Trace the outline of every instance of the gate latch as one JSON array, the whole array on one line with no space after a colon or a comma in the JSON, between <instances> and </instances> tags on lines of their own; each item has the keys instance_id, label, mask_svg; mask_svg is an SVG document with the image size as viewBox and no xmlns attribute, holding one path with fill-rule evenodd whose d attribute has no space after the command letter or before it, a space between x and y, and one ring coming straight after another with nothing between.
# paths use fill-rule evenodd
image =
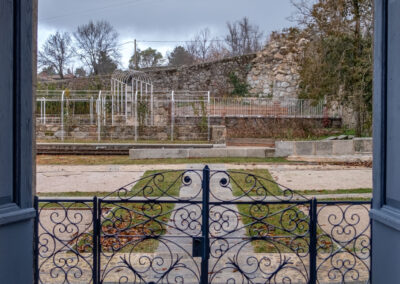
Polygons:
<instances>
[{"instance_id":1,"label":"gate latch","mask_svg":"<svg viewBox=\"0 0 400 284\"><path fill-rule=\"evenodd\" d=\"M194 257L202 257L203 237L193 237L192 255Z\"/></svg>"}]
</instances>

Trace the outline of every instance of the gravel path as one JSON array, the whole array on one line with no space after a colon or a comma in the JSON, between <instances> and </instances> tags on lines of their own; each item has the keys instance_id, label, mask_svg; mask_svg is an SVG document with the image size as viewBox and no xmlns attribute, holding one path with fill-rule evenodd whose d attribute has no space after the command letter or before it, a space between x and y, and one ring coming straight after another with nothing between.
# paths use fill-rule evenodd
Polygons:
<instances>
[{"instance_id":1,"label":"gravel path","mask_svg":"<svg viewBox=\"0 0 400 284\"><path fill-rule=\"evenodd\" d=\"M37 168L37 192L44 193L48 192L95 191L112 191L121 186L134 181L141 177L146 170L171 170L182 169L186 165L112 165L90 166L47 166L39 165ZM343 189L364 188L372 188L372 169L360 167L335 166L329 165L300 165L242 164L238 165L232 164L225 164L224 167L228 169L244 170L259 169L268 169L276 181L290 188L297 190ZM193 165L200 169L203 165Z\"/></svg>"}]
</instances>

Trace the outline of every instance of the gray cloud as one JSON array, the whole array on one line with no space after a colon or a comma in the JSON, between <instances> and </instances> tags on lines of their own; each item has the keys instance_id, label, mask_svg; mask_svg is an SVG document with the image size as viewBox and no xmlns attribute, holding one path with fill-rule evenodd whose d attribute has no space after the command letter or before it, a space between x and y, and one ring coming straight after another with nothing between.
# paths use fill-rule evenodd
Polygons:
<instances>
[{"instance_id":1,"label":"gray cloud","mask_svg":"<svg viewBox=\"0 0 400 284\"><path fill-rule=\"evenodd\" d=\"M86 23L90 20L97 20L104 19L110 22L120 34L120 41L124 42L136 38L140 40L185 40L189 39L202 28L209 27L214 36L223 36L226 32L226 22L238 20L245 16L249 17L251 22L258 25L267 34L274 30L278 30L293 25L286 19L294 11L289 0L70 0L66 1L56 0L39 0L39 47L50 33L56 30L74 31L78 25ZM170 43L156 43L148 44L140 43L141 48L145 48L150 45L164 52L175 45ZM123 48L122 52L123 56L122 60L126 61L132 51L132 46L128 45ZM128 63L124 62L124 67Z\"/></svg>"}]
</instances>

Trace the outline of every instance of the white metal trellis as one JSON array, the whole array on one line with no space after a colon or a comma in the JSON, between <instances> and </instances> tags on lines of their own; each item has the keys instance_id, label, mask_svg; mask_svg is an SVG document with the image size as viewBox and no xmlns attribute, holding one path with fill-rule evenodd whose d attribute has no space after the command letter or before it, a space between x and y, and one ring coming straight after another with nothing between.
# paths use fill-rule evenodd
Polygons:
<instances>
[{"instance_id":1,"label":"white metal trellis","mask_svg":"<svg viewBox=\"0 0 400 284\"><path fill-rule=\"evenodd\" d=\"M312 118L341 117L340 107L337 111L327 109L325 101L313 102L308 100L290 99L279 100L271 98L250 97L232 98L212 97L210 92L194 91L176 91L154 92L154 88L151 80L145 73L137 71L118 71L113 74L109 91L103 91L68 90L63 91L37 90L37 99L38 114L37 121L41 128L40 135L48 135L42 133L51 133L45 138L74 139L82 135L95 140L120 138L125 139L158 139L158 133L162 132L159 139L177 140L190 136L194 140L211 138L211 118L216 117L304 117ZM108 126L119 126L113 129Z\"/></svg>"},{"instance_id":2,"label":"white metal trellis","mask_svg":"<svg viewBox=\"0 0 400 284\"><path fill-rule=\"evenodd\" d=\"M111 92L112 102L111 107L112 111L112 124L114 124L114 115L124 116L126 120L135 113L134 108L137 108L137 101L136 94L138 94L141 102L145 98L147 99L150 89L150 101L153 102L153 84L151 79L146 73L134 70L122 71L117 70L113 74L111 78ZM135 96L135 101L132 100ZM151 108L151 112L154 110ZM152 112L150 115L152 116Z\"/></svg>"}]
</instances>

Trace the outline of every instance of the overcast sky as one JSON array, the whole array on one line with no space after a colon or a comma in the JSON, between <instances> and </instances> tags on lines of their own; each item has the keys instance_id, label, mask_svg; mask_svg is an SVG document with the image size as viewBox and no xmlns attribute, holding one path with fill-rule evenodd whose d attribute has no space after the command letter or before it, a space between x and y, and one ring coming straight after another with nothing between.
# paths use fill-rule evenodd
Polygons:
<instances>
[{"instance_id":1,"label":"overcast sky","mask_svg":"<svg viewBox=\"0 0 400 284\"><path fill-rule=\"evenodd\" d=\"M73 32L78 25L84 24L91 20L98 20L103 19L108 21L118 30L120 43L131 41L135 38L139 41L179 41L189 40L201 29L209 27L214 37L223 37L226 33L226 22L238 20L246 16L250 19L251 23L258 25L267 34L273 31L294 25L287 18L292 14L294 10L289 0L66 0L39 0L39 29L38 39L40 48L48 36L58 30ZM180 43L152 43L138 42L138 48L144 49L150 46L159 50L164 54ZM122 46L121 52L122 56L121 61L123 69L127 67L129 59L133 52L133 43L128 43Z\"/></svg>"}]
</instances>

